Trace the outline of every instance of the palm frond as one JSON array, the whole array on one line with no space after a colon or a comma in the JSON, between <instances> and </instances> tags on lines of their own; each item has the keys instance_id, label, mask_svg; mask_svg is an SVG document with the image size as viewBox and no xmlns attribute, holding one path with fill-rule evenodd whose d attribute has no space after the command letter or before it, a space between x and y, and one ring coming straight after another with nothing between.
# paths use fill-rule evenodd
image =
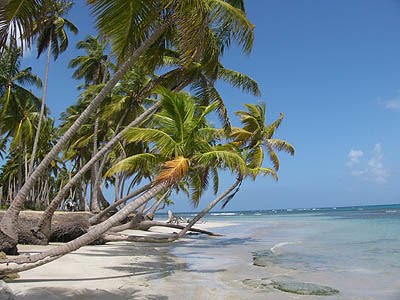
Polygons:
<instances>
[{"instance_id":1,"label":"palm frond","mask_svg":"<svg viewBox=\"0 0 400 300\"><path fill-rule=\"evenodd\" d=\"M123 172L127 172L132 173L138 172L143 168L149 168L149 165L154 165L156 159L155 155L154 155L150 153L143 153L141 154L137 154L124 159L120 161L109 169L105 174L104 177L109 177L117 173Z\"/></svg>"},{"instance_id":2,"label":"palm frond","mask_svg":"<svg viewBox=\"0 0 400 300\"><path fill-rule=\"evenodd\" d=\"M186 176L188 172L189 168L189 160L186 158L181 156L174 159L175 160L168 161L163 164L160 172L153 182L156 184L161 183L165 183L168 185L174 184Z\"/></svg>"},{"instance_id":3,"label":"palm frond","mask_svg":"<svg viewBox=\"0 0 400 300\"><path fill-rule=\"evenodd\" d=\"M238 8L223 0L213 0L211 6L212 15L211 16L211 20L219 27L231 33L229 38L233 38L242 48L246 53L250 53L252 49L254 38L254 26L247 18L245 13L243 9Z\"/></svg>"},{"instance_id":4,"label":"palm frond","mask_svg":"<svg viewBox=\"0 0 400 300\"><path fill-rule=\"evenodd\" d=\"M261 96L261 93L257 82L256 81L245 74L232 70L227 69L220 65L219 68L218 72L219 74L219 78L226 82L230 83L233 86L242 89L243 92L249 93L255 96Z\"/></svg>"},{"instance_id":5,"label":"palm frond","mask_svg":"<svg viewBox=\"0 0 400 300\"><path fill-rule=\"evenodd\" d=\"M267 150L270 159L273 164L275 170L279 170L280 162L279 164L279 159L271 145L267 145Z\"/></svg>"},{"instance_id":6,"label":"palm frond","mask_svg":"<svg viewBox=\"0 0 400 300\"><path fill-rule=\"evenodd\" d=\"M35 23L39 16L41 1L39 0L9 0L7 1L3 1L0 5L0 49L4 49L4 48L8 41L19 41L21 48L25 49L26 47L30 48L34 33Z\"/></svg>"},{"instance_id":7,"label":"palm frond","mask_svg":"<svg viewBox=\"0 0 400 300\"><path fill-rule=\"evenodd\" d=\"M278 151L284 151L292 155L293 156L295 152L295 150L293 146L289 143L283 140L277 139L269 139L268 142L271 147Z\"/></svg>"},{"instance_id":8,"label":"palm frond","mask_svg":"<svg viewBox=\"0 0 400 300\"><path fill-rule=\"evenodd\" d=\"M172 155L178 152L179 146L175 140L169 135L163 131L158 129L144 128L131 128L125 133L125 138L127 142L146 142L155 143L156 150L157 149L165 151L165 155L168 156Z\"/></svg>"},{"instance_id":9,"label":"palm frond","mask_svg":"<svg viewBox=\"0 0 400 300\"><path fill-rule=\"evenodd\" d=\"M231 150L227 147L221 146L214 146L210 151L203 153L195 155L194 159L198 164L206 166L210 166L215 168L219 167L220 168L226 168L236 173L242 174L246 174L246 164L244 160L240 154Z\"/></svg>"}]
</instances>

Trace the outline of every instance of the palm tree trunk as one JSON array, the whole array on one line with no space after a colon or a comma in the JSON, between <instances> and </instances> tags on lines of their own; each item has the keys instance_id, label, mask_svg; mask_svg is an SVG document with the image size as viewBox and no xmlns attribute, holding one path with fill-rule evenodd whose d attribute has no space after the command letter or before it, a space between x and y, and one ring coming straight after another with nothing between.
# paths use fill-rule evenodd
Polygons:
<instances>
[{"instance_id":1,"label":"palm tree trunk","mask_svg":"<svg viewBox=\"0 0 400 300\"><path fill-rule=\"evenodd\" d=\"M36 132L32 151L30 163L28 171L28 177L29 177L33 170L34 163L36 154L37 148L39 141L40 134L42 122L44 120L45 106L46 96L47 92L48 82L49 69L51 54L52 38L52 34L50 34L50 38L48 48L46 62L45 72L45 76L43 88L43 93L41 101L41 108L38 122L38 126Z\"/></svg>"},{"instance_id":2,"label":"palm tree trunk","mask_svg":"<svg viewBox=\"0 0 400 300\"><path fill-rule=\"evenodd\" d=\"M10 251L10 244L16 251L16 247L18 240L18 216L23 207L23 204L30 190L40 176L42 176L51 161L56 158L58 154L69 140L74 136L88 118L95 112L97 108L110 92L117 83L123 76L133 65L145 51L151 47L157 39L159 39L165 31L170 26L170 22L166 22L153 32L153 34L137 49L136 49L130 57L121 67L107 83L100 93L94 98L85 110L74 123L59 140L57 143L37 167L19 191L11 205L2 218L0 225L0 251L3 250Z\"/></svg>"},{"instance_id":3,"label":"palm tree trunk","mask_svg":"<svg viewBox=\"0 0 400 300\"><path fill-rule=\"evenodd\" d=\"M98 214L91 217L89 220L90 225L92 225L96 224L108 213L114 209L119 205L136 196L141 194L146 191L151 187L151 183L140 188L124 197L117 201L112 204Z\"/></svg>"},{"instance_id":4,"label":"palm tree trunk","mask_svg":"<svg viewBox=\"0 0 400 300\"><path fill-rule=\"evenodd\" d=\"M120 173L118 173L113 176L115 177L114 184L114 202L115 202L119 200L119 194L120 178Z\"/></svg>"},{"instance_id":5,"label":"palm tree trunk","mask_svg":"<svg viewBox=\"0 0 400 300\"><path fill-rule=\"evenodd\" d=\"M43 239L46 244L50 233L52 216L61 203L65 196L68 192L70 188L74 186L87 171L90 170L91 166L100 159L101 159L104 154L108 152L129 129L131 127L137 126L158 110L161 106L161 102L157 102L157 103L147 110L141 115L133 121L123 130L113 138L105 145L101 148L99 152L88 161L68 182L60 191L52 201L45 211L42 215L38 225L34 231L37 238Z\"/></svg>"},{"instance_id":6,"label":"palm tree trunk","mask_svg":"<svg viewBox=\"0 0 400 300\"><path fill-rule=\"evenodd\" d=\"M240 184L241 180L239 178L235 183L230 186L227 190L210 203L208 207L207 207L198 214L195 216L183 230L179 232L178 237L179 238L183 237L191 228L194 224L195 224L202 218L223 199L228 195Z\"/></svg>"},{"instance_id":7,"label":"palm tree trunk","mask_svg":"<svg viewBox=\"0 0 400 300\"><path fill-rule=\"evenodd\" d=\"M152 227L156 226L165 227L184 230L186 227L176 224L171 224L162 222L152 221L143 221L139 223L138 229L146 231ZM218 234L205 230L196 228L190 228L189 231L205 234L212 236L220 236L222 235ZM177 240L179 237L176 235L173 239L169 240L172 241Z\"/></svg>"},{"instance_id":8,"label":"palm tree trunk","mask_svg":"<svg viewBox=\"0 0 400 300\"><path fill-rule=\"evenodd\" d=\"M168 190L167 192L165 192L159 200L154 202L152 206L149 208L142 214L145 214L147 218L152 220L154 217L154 216L163 200L168 196L169 192Z\"/></svg>"},{"instance_id":9,"label":"palm tree trunk","mask_svg":"<svg viewBox=\"0 0 400 300\"><path fill-rule=\"evenodd\" d=\"M21 135L19 138L18 155L18 175L17 173L18 179L18 186L17 184L18 191L21 189L23 180L23 169L22 171L23 165L23 159L22 157L23 153L21 147L22 149L22 144Z\"/></svg>"},{"instance_id":10,"label":"palm tree trunk","mask_svg":"<svg viewBox=\"0 0 400 300\"><path fill-rule=\"evenodd\" d=\"M132 201L117 213L109 218L105 221L95 226L85 234L74 240L57 247L38 254L34 254L29 256L22 256L11 259L0 260L0 275L3 275L28 270L52 261L83 246L84 246L95 240L114 226L128 217L131 212L135 211L135 209L151 199L156 195L166 189L169 185L161 183L154 186L144 194L133 202Z\"/></svg>"},{"instance_id":11,"label":"palm tree trunk","mask_svg":"<svg viewBox=\"0 0 400 300\"><path fill-rule=\"evenodd\" d=\"M98 190L96 187L96 181L97 173L98 169L97 162L93 164L91 172L91 188L92 192L91 193L91 197L90 210L93 212L98 213L100 210L100 208L98 200ZM99 108L97 111L97 115L95 120L93 138L93 150L92 157L96 155L98 151L98 136L99 118L98 113L99 115Z\"/></svg>"}]
</instances>

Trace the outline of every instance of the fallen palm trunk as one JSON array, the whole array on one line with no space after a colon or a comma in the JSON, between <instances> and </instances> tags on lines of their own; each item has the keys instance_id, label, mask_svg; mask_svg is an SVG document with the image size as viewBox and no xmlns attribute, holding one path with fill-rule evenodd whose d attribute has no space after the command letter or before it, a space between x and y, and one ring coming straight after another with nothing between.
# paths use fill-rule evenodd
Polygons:
<instances>
[{"instance_id":1,"label":"fallen palm trunk","mask_svg":"<svg viewBox=\"0 0 400 300\"><path fill-rule=\"evenodd\" d=\"M176 236L160 237L142 236L138 236L119 234L106 234L102 239L106 242L117 242L121 241L136 242L158 243L165 243L172 242L176 240Z\"/></svg>"},{"instance_id":2,"label":"fallen palm trunk","mask_svg":"<svg viewBox=\"0 0 400 300\"><path fill-rule=\"evenodd\" d=\"M161 183L154 186L140 197L133 202L129 203L117 213L105 221L95 226L88 232L74 240L52 249L50 249L38 254L34 254L30 256L21 256L4 260L0 264L0 276L12 273L28 270L52 261L83 246L88 244L99 238L111 228L124 220L134 211L139 207L154 197L154 196L168 188L173 183L167 184Z\"/></svg>"},{"instance_id":3,"label":"fallen palm trunk","mask_svg":"<svg viewBox=\"0 0 400 300\"><path fill-rule=\"evenodd\" d=\"M109 232L112 233L121 232L121 231L130 229L133 230L138 230L147 231L152 227L158 226L161 227L166 227L176 229L180 229L182 230L186 228L186 226L179 225L162 222L152 221L146 220L138 222L139 221L135 218L129 222L118 226L113 227ZM205 230L196 228L189 228L188 231L200 233L205 234L212 236L220 236L222 235L218 234Z\"/></svg>"}]
</instances>

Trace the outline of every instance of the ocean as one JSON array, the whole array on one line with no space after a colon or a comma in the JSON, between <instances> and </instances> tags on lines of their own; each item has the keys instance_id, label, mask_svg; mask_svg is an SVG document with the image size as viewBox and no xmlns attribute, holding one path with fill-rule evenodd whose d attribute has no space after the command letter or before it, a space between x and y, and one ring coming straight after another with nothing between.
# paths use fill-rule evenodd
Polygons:
<instances>
[{"instance_id":1,"label":"ocean","mask_svg":"<svg viewBox=\"0 0 400 300\"><path fill-rule=\"evenodd\" d=\"M400 300L400 205L383 205L349 207L231 212L213 212L205 220L209 222L216 221L229 223L231 225L215 229L222 237L211 238L197 235L169 246L171 254L176 258L176 268L168 264L167 276L160 278L165 286L180 287L172 293L178 299L308 299L385 300ZM192 218L192 214L178 214L184 218ZM330 295L322 296L316 294L325 292Z\"/></svg>"}]
</instances>

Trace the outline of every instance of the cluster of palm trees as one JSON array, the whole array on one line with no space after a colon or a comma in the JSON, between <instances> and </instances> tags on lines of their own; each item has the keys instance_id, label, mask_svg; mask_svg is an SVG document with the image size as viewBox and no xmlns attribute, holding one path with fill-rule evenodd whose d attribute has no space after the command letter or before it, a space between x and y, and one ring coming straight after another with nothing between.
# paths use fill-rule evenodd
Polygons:
<instances>
[{"instance_id":1,"label":"cluster of palm trees","mask_svg":"<svg viewBox=\"0 0 400 300\"><path fill-rule=\"evenodd\" d=\"M68 33L77 33L77 28L66 18L72 2L65 0L9 0L0 5L0 45L1 49L0 70L0 153L4 159L0 174L0 198L7 209L0 222L0 250L10 254L15 253L18 240L18 217L21 210L31 208L44 210L37 226L30 231L38 242L47 243L50 235L52 216L67 201L75 201L80 210L89 210L96 214L90 219L91 227L87 233L63 245L29 257L10 258L0 263L0 274L24 270L46 263L93 241L119 225L133 213L151 219L156 211L172 203L171 192L186 193L196 207L204 191L210 187L218 194L219 172L231 172L237 178L228 189L220 194L179 233L176 238L182 237L201 218L218 203L225 205L233 198L245 178L255 179L260 175L269 175L276 179L279 162L276 151L285 151L293 155L294 148L286 141L273 138L284 116L267 125L265 104L245 104L246 110L236 112L243 128L232 127L226 106L215 85L218 80L222 80L243 91L258 96L260 92L256 82L242 73L227 69L221 63L221 56L234 42L249 54L253 44L253 26L246 16L243 1L229 0L87 0L99 33L98 37L90 36L76 45L85 53L70 61L74 78L83 80L80 98L62 114L60 126L54 127L54 120L48 116L45 101L51 55L55 59L68 48ZM24 47L30 47L37 43L38 56L47 50L47 61L41 100L28 89L32 86L42 88L42 81L28 69L21 70L20 63ZM114 190L114 199L106 199L102 191L107 187ZM216 115L222 120L220 128L212 124L209 117ZM272 163L271 169L263 165L266 155Z\"/></svg>"}]
</instances>

